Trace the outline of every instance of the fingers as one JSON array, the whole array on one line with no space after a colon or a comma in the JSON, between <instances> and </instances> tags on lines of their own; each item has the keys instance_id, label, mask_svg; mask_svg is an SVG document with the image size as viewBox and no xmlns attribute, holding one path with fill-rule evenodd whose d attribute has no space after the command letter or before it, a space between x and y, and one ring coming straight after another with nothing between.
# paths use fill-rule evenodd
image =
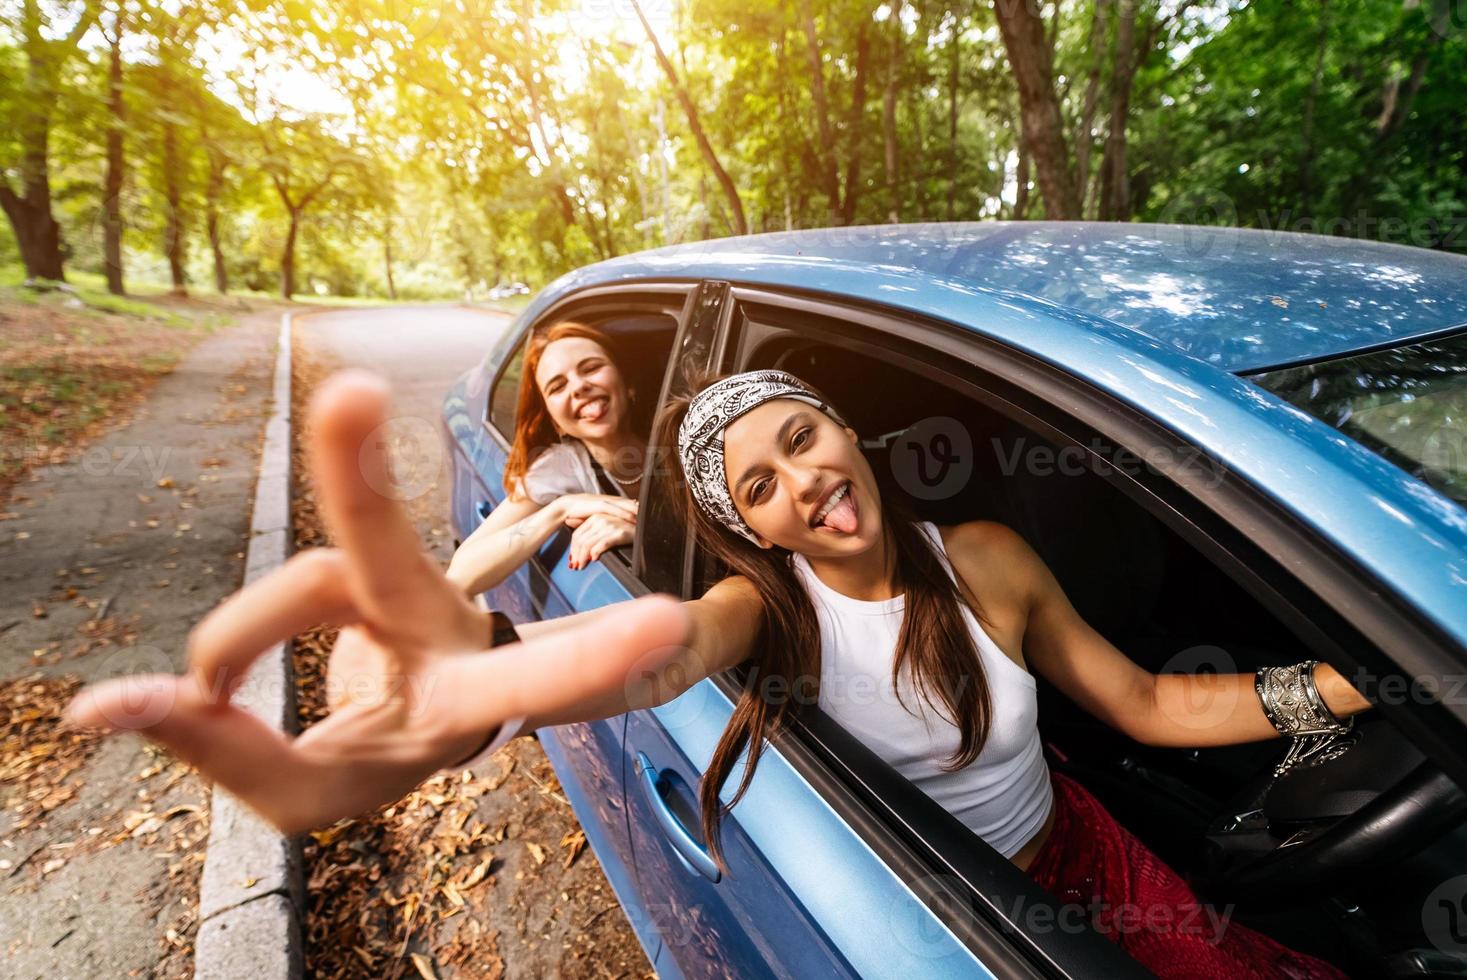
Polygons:
<instances>
[{"instance_id":1,"label":"fingers","mask_svg":"<svg viewBox=\"0 0 1467 980\"><path fill-rule=\"evenodd\" d=\"M568 559L568 567L579 570L597 559L609 547L632 540L634 532L632 525L622 519L602 514L596 514L588 518L573 534Z\"/></svg>"},{"instance_id":2,"label":"fingers","mask_svg":"<svg viewBox=\"0 0 1467 980\"><path fill-rule=\"evenodd\" d=\"M667 596L655 595L624 603L585 623L482 654L440 660L441 675L429 696L434 714L468 726L460 732L484 731L511 717L527 716L535 726L609 717L626 711L629 692L635 689L643 672L657 669L685 652L691 622L681 603Z\"/></svg>"},{"instance_id":3,"label":"fingers","mask_svg":"<svg viewBox=\"0 0 1467 980\"><path fill-rule=\"evenodd\" d=\"M189 634L189 672L200 682L202 692L209 703L227 701L261 653L309 628L322 624L343 625L359 618L346 590L346 558L336 549L315 549L294 555L284 565L241 590L210 612Z\"/></svg>"},{"instance_id":4,"label":"fingers","mask_svg":"<svg viewBox=\"0 0 1467 980\"><path fill-rule=\"evenodd\" d=\"M68 724L111 731L135 731L160 744L213 781L229 790L278 826L297 819L302 807L312 805L312 787L317 781L310 765L293 752L290 739L247 711L230 705L212 706L206 703L193 678L170 675L148 675L122 678L86 687L69 705L65 716Z\"/></svg>"},{"instance_id":5,"label":"fingers","mask_svg":"<svg viewBox=\"0 0 1467 980\"><path fill-rule=\"evenodd\" d=\"M419 558L420 544L415 530L403 506L394 498L385 426L391 399L385 381L367 372L353 370L332 375L317 391L310 406L310 465L319 488L322 512L333 536L350 559L350 576L377 603L401 594L411 583L411 571L424 567Z\"/></svg>"}]
</instances>

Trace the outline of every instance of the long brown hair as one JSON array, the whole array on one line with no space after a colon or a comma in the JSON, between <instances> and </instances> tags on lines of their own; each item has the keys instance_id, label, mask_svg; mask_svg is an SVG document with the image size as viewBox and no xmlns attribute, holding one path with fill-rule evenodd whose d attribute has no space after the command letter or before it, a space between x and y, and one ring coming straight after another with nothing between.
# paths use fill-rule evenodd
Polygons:
<instances>
[{"instance_id":1,"label":"long brown hair","mask_svg":"<svg viewBox=\"0 0 1467 980\"><path fill-rule=\"evenodd\" d=\"M780 548L760 549L707 516L695 504L683 478L671 496L684 522L692 526L700 543L732 572L749 578L763 598L763 622L738 700L700 783L701 828L711 856L726 871L718 835L721 820L747 791L767 740L787 723L792 697L772 697L772 692L803 692L797 700L812 704L820 676L819 628L814 605L791 565L791 552ZM899 681L904 671L923 702L959 728L960 744L943 768L953 772L976 760L988 736L992 715L991 697L981 659L960 612L966 604L982 622L990 625L975 596L958 588L914 516L894 493L881 493L883 532L893 566L894 584L905 592L904 612L892 669L893 684L904 707ZM658 419L653 446L676 447L676 434L693 396L671 399ZM732 800L725 807L720 800L720 788L747 744L750 758ZM711 377L694 382L695 393L718 379Z\"/></svg>"},{"instance_id":2,"label":"long brown hair","mask_svg":"<svg viewBox=\"0 0 1467 980\"><path fill-rule=\"evenodd\" d=\"M541 332L537 330L531 337L523 359L518 392L514 435L503 478L505 490L513 497L522 494L523 480L531 465L541 452L558 442L559 438L536 380L538 366L545 349L555 341L570 337L587 339L597 343L620 371L621 364L614 345L608 335L594 326L573 321L562 321Z\"/></svg>"}]
</instances>

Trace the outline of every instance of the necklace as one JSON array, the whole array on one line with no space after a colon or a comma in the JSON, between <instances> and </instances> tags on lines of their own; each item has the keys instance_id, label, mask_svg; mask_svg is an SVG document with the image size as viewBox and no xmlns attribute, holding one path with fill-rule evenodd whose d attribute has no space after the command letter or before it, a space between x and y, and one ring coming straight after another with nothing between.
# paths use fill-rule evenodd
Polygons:
<instances>
[{"instance_id":1,"label":"necklace","mask_svg":"<svg viewBox=\"0 0 1467 980\"><path fill-rule=\"evenodd\" d=\"M628 487L634 485L640 481L640 475L628 481L624 481L616 477L615 475L608 472L608 474L614 482L623 487Z\"/></svg>"}]
</instances>

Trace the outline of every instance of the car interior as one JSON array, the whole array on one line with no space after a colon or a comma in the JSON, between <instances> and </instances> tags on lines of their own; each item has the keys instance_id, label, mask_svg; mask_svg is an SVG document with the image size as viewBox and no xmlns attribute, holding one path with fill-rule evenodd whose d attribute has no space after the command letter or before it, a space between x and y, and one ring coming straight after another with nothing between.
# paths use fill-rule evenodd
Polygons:
<instances>
[{"instance_id":1,"label":"car interior","mask_svg":"<svg viewBox=\"0 0 1467 980\"><path fill-rule=\"evenodd\" d=\"M749 366L785 369L821 389L857 431L884 493L900 494L916 517L943 525L976 519L997 520L1020 532L1049 565L1080 615L1110 642L1149 671L1206 670L1252 673L1258 666L1296 663L1309 656L1297 636L1246 589L1129 495L1089 469L1068 474L1014 463L1015 453L1060 447L968 395L869 354L824 343L790 342L763 347ZM1256 880L1228 873L1257 847L1291 846L1370 805L1425 759L1389 722L1372 712L1358 718L1350 752L1272 781L1271 770L1286 749L1282 738L1219 748L1182 749L1145 746L1095 720L1038 675L1041 727L1050 766L1079 780L1127 827L1188 880L1204 900L1233 907L1233 919L1301 951L1327 959L1356 976L1467 976L1467 956L1445 952L1424 934L1421 909L1446 867L1467 870L1467 814L1455 785L1436 786L1439 819L1427 836L1372 856L1364 843L1359 861L1325 889L1280 887L1277 875ZM960 492L929 500L892 475L911 465L894 454L913 451L900 436L933 419L953 419L971 441L972 472ZM1235 841L1238 813L1265 812L1273 825ZM704 560L698 576L704 588L723 573ZM880 397L871 397L874 378L880 378Z\"/></svg>"}]
</instances>

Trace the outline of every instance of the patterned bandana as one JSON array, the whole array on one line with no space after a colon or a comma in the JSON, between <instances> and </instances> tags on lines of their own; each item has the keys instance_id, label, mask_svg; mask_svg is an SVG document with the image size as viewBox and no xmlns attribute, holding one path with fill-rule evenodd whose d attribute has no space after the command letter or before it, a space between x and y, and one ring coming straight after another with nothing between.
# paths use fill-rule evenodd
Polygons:
<instances>
[{"instance_id":1,"label":"patterned bandana","mask_svg":"<svg viewBox=\"0 0 1467 980\"><path fill-rule=\"evenodd\" d=\"M733 421L760 405L777 398L789 398L810 404L842 426L848 425L832 407L796 377L780 370L760 370L738 374L715 383L695 396L679 430L678 450L684 474L696 503L703 512L732 531L755 543L758 539L738 513L728 487L724 457L724 431Z\"/></svg>"}]
</instances>

